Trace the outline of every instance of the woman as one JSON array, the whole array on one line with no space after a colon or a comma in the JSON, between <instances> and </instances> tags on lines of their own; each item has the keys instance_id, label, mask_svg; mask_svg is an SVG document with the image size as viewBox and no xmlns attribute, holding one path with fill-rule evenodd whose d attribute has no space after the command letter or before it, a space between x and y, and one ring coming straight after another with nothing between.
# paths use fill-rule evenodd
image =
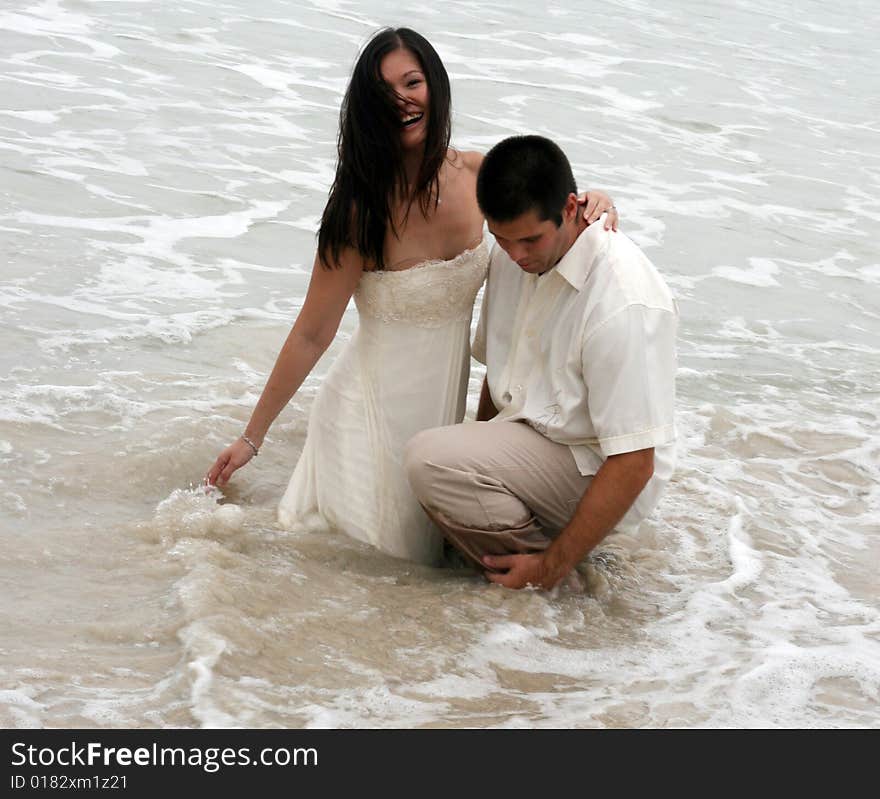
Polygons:
<instances>
[{"instance_id":1,"label":"woman","mask_svg":"<svg viewBox=\"0 0 880 799\"><path fill-rule=\"evenodd\" d=\"M482 235L484 222L476 201L476 178L482 155L450 149L450 88L447 74L434 48L418 33L404 28L382 30L371 39L357 61L341 110L337 172L321 222L318 249L306 298L243 435L220 454L208 475L209 484L225 485L233 473L256 455L268 429L332 341L352 295L359 313L359 327L323 381L311 411L306 443L279 509L279 521L287 527L317 511L329 524L392 555L423 563L438 562L443 542L409 490L399 459L405 442L421 429L460 422L464 414L469 365L469 330L474 299L487 271L488 249ZM613 207L605 195L593 196L587 210L593 218Z\"/></svg>"}]
</instances>

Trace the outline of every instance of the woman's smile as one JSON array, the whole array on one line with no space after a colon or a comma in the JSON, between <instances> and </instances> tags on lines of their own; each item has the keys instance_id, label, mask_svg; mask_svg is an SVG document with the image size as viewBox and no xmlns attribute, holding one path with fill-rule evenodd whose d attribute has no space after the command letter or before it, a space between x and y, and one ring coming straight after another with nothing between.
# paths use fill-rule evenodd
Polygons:
<instances>
[{"instance_id":1,"label":"woman's smile","mask_svg":"<svg viewBox=\"0 0 880 799\"><path fill-rule=\"evenodd\" d=\"M400 48L387 54L381 61L381 75L390 90L396 95L400 117L402 143L405 149L413 149L423 144L427 131L430 94L422 66L414 54L405 48Z\"/></svg>"}]
</instances>

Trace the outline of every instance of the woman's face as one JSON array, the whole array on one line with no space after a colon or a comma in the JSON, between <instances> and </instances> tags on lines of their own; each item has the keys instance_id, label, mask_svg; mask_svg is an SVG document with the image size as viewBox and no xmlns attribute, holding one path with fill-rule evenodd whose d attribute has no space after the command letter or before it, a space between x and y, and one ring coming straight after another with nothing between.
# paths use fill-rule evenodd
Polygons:
<instances>
[{"instance_id":1,"label":"woman's face","mask_svg":"<svg viewBox=\"0 0 880 799\"><path fill-rule=\"evenodd\" d=\"M398 97L397 102L400 116L401 142L404 149L411 149L425 144L429 113L429 91L424 73L418 60L413 53L406 49L402 48L387 54L380 63L380 70L383 80Z\"/></svg>"}]
</instances>

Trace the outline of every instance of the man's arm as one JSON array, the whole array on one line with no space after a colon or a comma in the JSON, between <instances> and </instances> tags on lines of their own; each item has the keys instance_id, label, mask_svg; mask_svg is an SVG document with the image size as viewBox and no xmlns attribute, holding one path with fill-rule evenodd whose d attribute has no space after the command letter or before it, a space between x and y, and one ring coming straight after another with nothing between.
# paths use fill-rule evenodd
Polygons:
<instances>
[{"instance_id":1,"label":"man's arm","mask_svg":"<svg viewBox=\"0 0 880 799\"><path fill-rule=\"evenodd\" d=\"M550 589L556 586L581 561L584 556L600 543L623 517L653 475L654 461L654 448L641 450L610 456L599 469L580 501L572 519L548 548L543 553L524 555L484 556L483 561L487 566L509 570L504 573L486 573L488 580L517 590L528 585Z\"/></svg>"},{"instance_id":2,"label":"man's arm","mask_svg":"<svg viewBox=\"0 0 880 799\"><path fill-rule=\"evenodd\" d=\"M476 417L476 421L487 421L495 417L499 413L493 404L488 386L487 378L484 377Z\"/></svg>"}]
</instances>

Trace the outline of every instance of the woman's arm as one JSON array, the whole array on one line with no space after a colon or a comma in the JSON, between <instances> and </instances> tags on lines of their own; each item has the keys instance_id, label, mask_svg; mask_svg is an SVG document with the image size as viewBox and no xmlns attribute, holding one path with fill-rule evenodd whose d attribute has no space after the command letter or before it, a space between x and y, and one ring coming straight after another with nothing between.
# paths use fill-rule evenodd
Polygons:
<instances>
[{"instance_id":1,"label":"woman's arm","mask_svg":"<svg viewBox=\"0 0 880 799\"><path fill-rule=\"evenodd\" d=\"M311 278L304 304L279 354L258 402L245 429L244 434L220 454L207 474L207 484L224 486L234 472L254 457L272 423L294 395L334 338L343 314L362 274L362 257L353 250L344 250L337 268L324 268L316 255ZM253 442L253 448L243 437Z\"/></svg>"}]
</instances>

